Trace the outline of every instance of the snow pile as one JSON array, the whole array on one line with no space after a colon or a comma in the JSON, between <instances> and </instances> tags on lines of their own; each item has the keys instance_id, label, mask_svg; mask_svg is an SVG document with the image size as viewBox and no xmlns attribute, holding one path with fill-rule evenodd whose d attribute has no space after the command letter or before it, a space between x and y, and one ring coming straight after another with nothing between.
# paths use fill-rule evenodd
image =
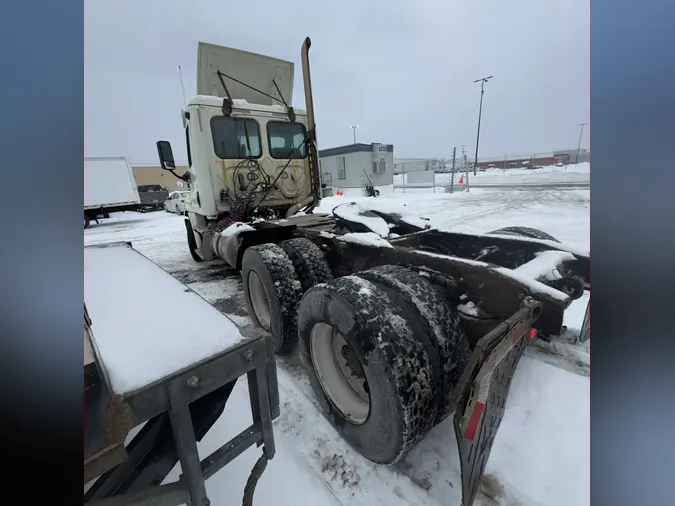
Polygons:
<instances>
[{"instance_id":1,"label":"snow pile","mask_svg":"<svg viewBox=\"0 0 675 506\"><path fill-rule=\"evenodd\" d=\"M355 202L349 202L335 207L332 211L334 216L349 222L358 223L366 227L373 232L381 237L387 237L389 234L389 227L387 223L384 219L368 210L365 209Z\"/></svg>"},{"instance_id":2,"label":"snow pile","mask_svg":"<svg viewBox=\"0 0 675 506\"><path fill-rule=\"evenodd\" d=\"M503 421L498 433L487 467L487 473L498 473L512 487L518 490L529 499L531 503L552 506L587 505L590 486L589 468L590 456L590 386L587 378L568 372L524 356L514 377Z\"/></svg>"},{"instance_id":3,"label":"snow pile","mask_svg":"<svg viewBox=\"0 0 675 506\"><path fill-rule=\"evenodd\" d=\"M198 295L138 252L124 244L106 247L85 248L85 282L84 291L85 301L91 319L95 345L116 394L126 394L142 388L238 344L244 339L235 324ZM178 310L183 317L175 318L167 316Z\"/></svg>"},{"instance_id":4,"label":"snow pile","mask_svg":"<svg viewBox=\"0 0 675 506\"><path fill-rule=\"evenodd\" d=\"M473 301L469 301L458 305L457 308L460 312L470 316L479 316L479 310Z\"/></svg>"},{"instance_id":5,"label":"snow pile","mask_svg":"<svg viewBox=\"0 0 675 506\"><path fill-rule=\"evenodd\" d=\"M448 193L415 192L386 195L375 198L357 197L349 198L364 209L388 213L397 213L403 216L418 216L433 229L483 235L487 232L509 226L527 226L548 232L561 241L572 252L587 255L589 250L590 226L590 191L586 189L570 189L560 190L553 188L534 190L492 189L473 189L469 192ZM343 197L326 197L314 212L330 214L333 208L345 202ZM515 236L507 236L512 241Z\"/></svg>"},{"instance_id":6,"label":"snow pile","mask_svg":"<svg viewBox=\"0 0 675 506\"><path fill-rule=\"evenodd\" d=\"M396 213L398 218L403 222L414 227L417 227L422 229L426 229L430 228L429 219L410 214L403 215Z\"/></svg>"},{"instance_id":7,"label":"snow pile","mask_svg":"<svg viewBox=\"0 0 675 506\"><path fill-rule=\"evenodd\" d=\"M567 300L569 297L564 293L560 291L534 279L527 274L513 270L501 267L498 267L493 269L504 276L515 280L526 286L531 292L544 294L549 296L554 299L561 301Z\"/></svg>"},{"instance_id":8,"label":"snow pile","mask_svg":"<svg viewBox=\"0 0 675 506\"><path fill-rule=\"evenodd\" d=\"M241 232L250 231L256 230L254 228L246 224L241 222L237 222L232 224L223 230L220 234L221 236L228 237L235 235Z\"/></svg>"},{"instance_id":9,"label":"snow pile","mask_svg":"<svg viewBox=\"0 0 675 506\"><path fill-rule=\"evenodd\" d=\"M389 248L393 248L393 246L387 241L378 235L372 232L367 232L365 233L349 233L339 236L339 239L345 242L354 243L369 246Z\"/></svg>"},{"instance_id":10,"label":"snow pile","mask_svg":"<svg viewBox=\"0 0 675 506\"><path fill-rule=\"evenodd\" d=\"M549 251L535 253L536 258L520 266L514 270L517 274L525 276L532 279L536 279L553 280L560 279L561 275L557 270L558 265L566 261L571 261L575 260L575 256L569 252L561 251Z\"/></svg>"}]
</instances>

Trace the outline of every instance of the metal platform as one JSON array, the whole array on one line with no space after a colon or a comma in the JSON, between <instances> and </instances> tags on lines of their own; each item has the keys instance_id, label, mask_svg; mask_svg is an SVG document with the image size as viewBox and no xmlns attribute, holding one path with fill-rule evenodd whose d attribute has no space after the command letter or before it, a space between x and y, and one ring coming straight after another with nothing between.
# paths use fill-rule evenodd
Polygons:
<instances>
[{"instance_id":1,"label":"metal platform","mask_svg":"<svg viewBox=\"0 0 675 506\"><path fill-rule=\"evenodd\" d=\"M190 506L209 506L204 482L252 445L264 446L263 453L265 460L271 459L275 452L272 420L279 415L279 397L272 336L258 330L240 334L233 345L148 384L128 392L120 392L111 382L105 358L96 342L97 316L85 306L85 347L90 346L92 353L85 362L85 482L97 476L97 480L85 494L85 504L93 506L177 506L184 503ZM219 417L238 378L247 375L253 424L205 458L200 460L197 444ZM179 460L183 472L177 482L161 485L162 481ZM126 244L105 245L121 251L132 251L148 263L148 268L159 268ZM211 315L222 318L223 328L227 329L231 321L200 298ZM125 447L124 442L131 428L145 423L144 427ZM144 328L138 328L134 339L143 340ZM154 270L153 276L170 276L167 272ZM106 276L125 276L113 269ZM112 312L117 310L112 299L107 301ZM194 336L188 335L170 337L194 340Z\"/></svg>"}]
</instances>

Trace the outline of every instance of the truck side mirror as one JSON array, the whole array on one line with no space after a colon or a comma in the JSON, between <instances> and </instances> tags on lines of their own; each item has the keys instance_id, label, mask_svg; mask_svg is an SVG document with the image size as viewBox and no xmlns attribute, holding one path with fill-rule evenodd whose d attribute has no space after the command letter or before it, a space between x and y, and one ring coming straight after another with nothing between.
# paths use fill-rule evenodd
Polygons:
<instances>
[{"instance_id":1,"label":"truck side mirror","mask_svg":"<svg viewBox=\"0 0 675 506\"><path fill-rule=\"evenodd\" d=\"M174 158L170 142L166 141L157 141L157 148L161 166L165 170L174 170L176 167Z\"/></svg>"}]
</instances>

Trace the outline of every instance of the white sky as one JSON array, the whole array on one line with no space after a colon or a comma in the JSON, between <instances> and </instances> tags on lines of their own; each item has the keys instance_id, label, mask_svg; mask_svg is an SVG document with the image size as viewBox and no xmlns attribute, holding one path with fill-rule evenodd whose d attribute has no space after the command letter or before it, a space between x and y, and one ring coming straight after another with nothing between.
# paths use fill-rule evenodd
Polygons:
<instances>
[{"instance_id":1,"label":"white sky","mask_svg":"<svg viewBox=\"0 0 675 506\"><path fill-rule=\"evenodd\" d=\"M395 157L451 157L453 146L465 145L470 158L474 152L480 90L473 80L489 75L495 76L485 87L479 158L577 148L579 124L589 120L590 9L588 0L414 0L317 2L250 0L242 3L207 0L172 2L153 0L87 0L85 4L85 147L87 156L126 156L136 163L157 163L156 140L171 140L177 160L186 160L180 113L183 101L177 65L181 65L187 97L195 95L197 43L202 41L260 53L296 62L294 105L303 108L300 48L306 35L312 38L310 57L320 149L352 143L350 124L358 124L357 141L393 143ZM586 128L582 148L590 144Z\"/></svg>"}]
</instances>

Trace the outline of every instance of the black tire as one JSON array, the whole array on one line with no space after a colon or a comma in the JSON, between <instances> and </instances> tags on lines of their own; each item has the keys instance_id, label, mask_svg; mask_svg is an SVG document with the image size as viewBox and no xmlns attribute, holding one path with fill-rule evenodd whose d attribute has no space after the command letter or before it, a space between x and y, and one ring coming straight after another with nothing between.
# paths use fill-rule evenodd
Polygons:
<instances>
[{"instance_id":1,"label":"black tire","mask_svg":"<svg viewBox=\"0 0 675 506\"><path fill-rule=\"evenodd\" d=\"M84 218L84 229L85 229L89 228L90 224L90 219L85 213Z\"/></svg>"},{"instance_id":2,"label":"black tire","mask_svg":"<svg viewBox=\"0 0 675 506\"><path fill-rule=\"evenodd\" d=\"M510 227L506 227L489 232L488 234L508 235L512 235L532 238L535 239L545 240L560 243L560 241L546 232L534 228L519 226L514 226Z\"/></svg>"},{"instance_id":3,"label":"black tire","mask_svg":"<svg viewBox=\"0 0 675 506\"><path fill-rule=\"evenodd\" d=\"M244 252L241 272L245 298L249 314L255 325L264 329L273 335L276 353L284 353L291 350L298 340L297 325L297 311L303 292L292 263L283 249L275 244L264 244L250 247ZM268 316L268 322L262 321L256 312L251 293L251 282L255 280L254 274L259 279L267 302Z\"/></svg>"},{"instance_id":4,"label":"black tire","mask_svg":"<svg viewBox=\"0 0 675 506\"><path fill-rule=\"evenodd\" d=\"M309 378L325 416L348 443L367 459L380 464L392 464L401 460L425 436L435 423L437 411L435 374L428 354L422 343L414 337L414 326L409 323L407 309L398 307L381 287L356 276L346 276L331 283L312 287L303 298L298 311L298 331L302 356L307 366ZM320 345L321 341L312 329L328 328L321 324L326 324L339 332L348 346L341 345L340 350L347 364L349 351L357 360L365 380L363 389L367 392L369 404L361 420L350 420L327 395L318 376L329 378L329 370L335 371L332 378L341 377L335 357L313 360L313 354L320 355L322 350L336 345ZM360 377L351 365L352 376Z\"/></svg>"},{"instance_id":5,"label":"black tire","mask_svg":"<svg viewBox=\"0 0 675 506\"><path fill-rule=\"evenodd\" d=\"M279 245L286 253L293 264L294 268L302 287L303 293L313 286L323 283L329 282L333 280L333 276L330 268L321 249L309 239L303 238L297 238L284 241Z\"/></svg>"},{"instance_id":6,"label":"black tire","mask_svg":"<svg viewBox=\"0 0 675 506\"><path fill-rule=\"evenodd\" d=\"M191 256L195 262L200 263L204 260L198 255L196 241L192 227L189 219L184 219L185 224L187 237L187 241L189 250Z\"/></svg>"},{"instance_id":7,"label":"black tire","mask_svg":"<svg viewBox=\"0 0 675 506\"><path fill-rule=\"evenodd\" d=\"M430 356L437 356L439 363L440 387L438 391L438 411L437 422L442 421L454 411L456 402L451 395L470 357L470 344L462 326L458 312L454 309L448 291L434 285L427 279L405 267L390 265L386 265L360 272L358 276L378 284L393 292L392 297L396 296L401 297L423 322L423 330L415 334L429 349Z\"/></svg>"}]
</instances>

